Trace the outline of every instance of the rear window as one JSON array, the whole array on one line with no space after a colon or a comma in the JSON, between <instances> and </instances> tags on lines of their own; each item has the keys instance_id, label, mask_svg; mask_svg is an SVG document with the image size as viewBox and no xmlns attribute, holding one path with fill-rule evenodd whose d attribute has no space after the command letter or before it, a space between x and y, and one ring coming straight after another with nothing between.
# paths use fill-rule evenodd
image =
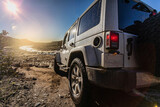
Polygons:
<instances>
[{"instance_id":1,"label":"rear window","mask_svg":"<svg viewBox=\"0 0 160 107\"><path fill-rule=\"evenodd\" d=\"M145 19L147 19L149 16L151 12L150 11L144 4L136 2L132 0L117 0L119 1L118 5L119 15L119 29L124 31L125 32L136 34L138 34L139 27L141 27L141 23L143 23Z\"/></svg>"}]
</instances>

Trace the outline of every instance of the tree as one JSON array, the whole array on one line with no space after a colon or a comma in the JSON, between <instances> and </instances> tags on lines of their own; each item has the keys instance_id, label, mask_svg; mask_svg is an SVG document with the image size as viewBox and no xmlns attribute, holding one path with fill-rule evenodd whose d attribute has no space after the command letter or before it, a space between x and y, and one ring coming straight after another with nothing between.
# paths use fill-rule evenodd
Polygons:
<instances>
[{"instance_id":1,"label":"tree","mask_svg":"<svg viewBox=\"0 0 160 107\"><path fill-rule=\"evenodd\" d=\"M6 30L2 30L2 35L5 36L8 34L9 34Z\"/></svg>"}]
</instances>

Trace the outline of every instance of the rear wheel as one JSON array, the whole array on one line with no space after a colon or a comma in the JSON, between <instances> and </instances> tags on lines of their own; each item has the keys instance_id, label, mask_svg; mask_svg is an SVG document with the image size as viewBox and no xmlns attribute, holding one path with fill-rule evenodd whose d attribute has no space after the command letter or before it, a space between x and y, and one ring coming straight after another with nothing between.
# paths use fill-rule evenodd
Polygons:
<instances>
[{"instance_id":1,"label":"rear wheel","mask_svg":"<svg viewBox=\"0 0 160 107\"><path fill-rule=\"evenodd\" d=\"M81 60L79 58L75 58L72 62L70 67L69 74L68 79L69 77L69 83L70 93L71 97L74 102L76 106L81 107L85 107L89 105L89 85L88 81L85 67Z\"/></svg>"}]
</instances>

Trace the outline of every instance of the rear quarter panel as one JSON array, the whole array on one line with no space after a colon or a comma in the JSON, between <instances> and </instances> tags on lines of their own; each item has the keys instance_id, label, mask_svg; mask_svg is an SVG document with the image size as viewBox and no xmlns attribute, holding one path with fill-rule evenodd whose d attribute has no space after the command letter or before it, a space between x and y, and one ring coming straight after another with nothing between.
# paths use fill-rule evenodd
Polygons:
<instances>
[{"instance_id":1,"label":"rear quarter panel","mask_svg":"<svg viewBox=\"0 0 160 107\"><path fill-rule=\"evenodd\" d=\"M82 46L86 47L84 46L92 46L96 55L97 61L98 61L98 65L95 66L101 66L101 56L103 52L104 54L104 38L105 40L104 35L105 23L104 25L105 19L105 8L106 4L105 6L106 3L105 2L107 1L103 0L102 0L101 11L101 15L99 24L90 29L83 33L77 36L76 37L75 43L76 47L74 48L77 48ZM100 36L102 38L102 42L100 46L98 48L94 48L93 44L93 40L98 36ZM80 17L81 18L85 13Z\"/></svg>"},{"instance_id":2,"label":"rear quarter panel","mask_svg":"<svg viewBox=\"0 0 160 107\"><path fill-rule=\"evenodd\" d=\"M86 52L86 54L85 54L88 61L90 60L91 61L96 61L94 63L96 64L93 66L101 66L101 61L102 55L104 52L104 40L103 42L104 38L104 33L102 32L103 33L96 34L92 36L86 38L76 42L76 48L81 47L86 47L85 49L87 49ZM93 42L95 38L95 37L99 36L103 39L102 40L101 45L97 48L94 47ZM92 66L94 65L90 65L89 62L87 66ZM92 48L88 48L88 50L87 47L93 47ZM91 59L95 59L96 60L91 60ZM94 56L93 54L94 51Z\"/></svg>"}]
</instances>

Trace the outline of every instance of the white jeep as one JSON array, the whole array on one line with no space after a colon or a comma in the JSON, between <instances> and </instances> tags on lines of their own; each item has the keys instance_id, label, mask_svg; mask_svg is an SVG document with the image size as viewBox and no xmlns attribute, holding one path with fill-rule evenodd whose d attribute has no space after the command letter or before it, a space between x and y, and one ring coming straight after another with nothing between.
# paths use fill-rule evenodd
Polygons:
<instances>
[{"instance_id":1,"label":"white jeep","mask_svg":"<svg viewBox=\"0 0 160 107\"><path fill-rule=\"evenodd\" d=\"M142 72L139 68L137 61L138 60L136 51L137 47L136 43L137 33L139 29L138 25L148 18L154 14L154 9L139 0L95 0L91 5L75 22L66 33L63 41L62 48L56 55L54 66L55 72L62 72L59 70L63 70L68 72L69 85L70 89L71 96L75 104L80 106L84 106L89 98L88 97L90 89L89 88L89 83L93 83L93 84L107 88L119 90L130 91L133 89L138 88L144 87L151 83L155 83L156 79L154 76L152 76L147 72ZM148 81L144 79L149 77L153 78L152 81Z\"/></svg>"}]
</instances>

